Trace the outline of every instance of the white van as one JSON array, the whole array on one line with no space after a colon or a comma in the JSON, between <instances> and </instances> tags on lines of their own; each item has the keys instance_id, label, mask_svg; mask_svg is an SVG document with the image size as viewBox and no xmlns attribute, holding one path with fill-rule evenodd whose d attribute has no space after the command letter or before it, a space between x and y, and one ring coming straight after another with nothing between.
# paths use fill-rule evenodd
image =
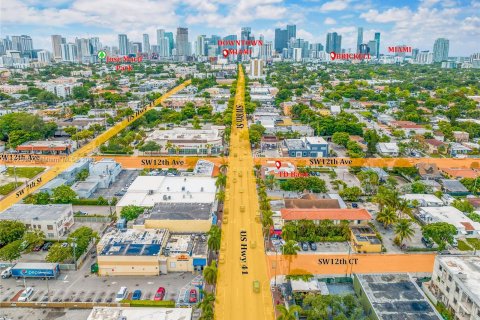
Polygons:
<instances>
[{"instance_id":1,"label":"white van","mask_svg":"<svg viewBox=\"0 0 480 320\"><path fill-rule=\"evenodd\" d=\"M117 293L115 300L117 302L119 302L125 299L127 295L127 287L121 287L119 291Z\"/></svg>"},{"instance_id":2,"label":"white van","mask_svg":"<svg viewBox=\"0 0 480 320\"><path fill-rule=\"evenodd\" d=\"M11 275L11 271L12 267L9 267L7 268L1 272L1 278L4 279L9 278Z\"/></svg>"},{"instance_id":3,"label":"white van","mask_svg":"<svg viewBox=\"0 0 480 320\"><path fill-rule=\"evenodd\" d=\"M31 296L33 292L33 288L31 287L27 287L22 293L18 299L18 301L28 301L29 297Z\"/></svg>"}]
</instances>

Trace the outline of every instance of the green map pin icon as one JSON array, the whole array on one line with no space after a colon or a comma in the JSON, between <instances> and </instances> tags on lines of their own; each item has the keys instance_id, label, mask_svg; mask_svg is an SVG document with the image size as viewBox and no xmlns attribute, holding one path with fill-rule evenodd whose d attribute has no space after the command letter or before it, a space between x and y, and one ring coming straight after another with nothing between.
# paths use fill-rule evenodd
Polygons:
<instances>
[{"instance_id":1,"label":"green map pin icon","mask_svg":"<svg viewBox=\"0 0 480 320\"><path fill-rule=\"evenodd\" d=\"M98 54L97 53L99 59L105 59L106 55L105 51L99 51Z\"/></svg>"}]
</instances>

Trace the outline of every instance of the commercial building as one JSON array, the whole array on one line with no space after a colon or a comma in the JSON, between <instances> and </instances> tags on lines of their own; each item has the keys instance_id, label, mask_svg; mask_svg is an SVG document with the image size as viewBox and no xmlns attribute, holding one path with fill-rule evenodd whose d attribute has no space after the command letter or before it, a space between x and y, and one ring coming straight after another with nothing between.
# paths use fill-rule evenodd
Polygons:
<instances>
[{"instance_id":1,"label":"commercial building","mask_svg":"<svg viewBox=\"0 0 480 320\"><path fill-rule=\"evenodd\" d=\"M449 310L454 311L455 319L466 320L480 319L480 256L448 256L438 255L435 260L434 268L430 284L427 285L425 289L430 296L434 303L438 301L444 304Z\"/></svg>"},{"instance_id":2,"label":"commercial building","mask_svg":"<svg viewBox=\"0 0 480 320\"><path fill-rule=\"evenodd\" d=\"M471 236L480 237L480 223L473 221L465 215L459 210L454 207L450 206L444 206L442 207L419 207L417 216L423 223L427 224L439 222L444 222L449 223L453 225L457 228L457 236Z\"/></svg>"},{"instance_id":3,"label":"commercial building","mask_svg":"<svg viewBox=\"0 0 480 320\"><path fill-rule=\"evenodd\" d=\"M374 230L370 226L366 225L360 226L354 226L350 227L350 231L351 235L350 240L351 246L355 252L360 253L378 253L382 252L382 242L378 239Z\"/></svg>"},{"instance_id":4,"label":"commercial building","mask_svg":"<svg viewBox=\"0 0 480 320\"><path fill-rule=\"evenodd\" d=\"M223 134L225 127L223 126L213 126L209 129L198 129L176 128L169 130L156 130L147 137L146 141L155 141L161 148L159 153L186 155L218 155L223 152Z\"/></svg>"},{"instance_id":5,"label":"commercial building","mask_svg":"<svg viewBox=\"0 0 480 320\"><path fill-rule=\"evenodd\" d=\"M439 38L435 40L435 41L433 49L433 61L436 62L440 62L448 60L449 48L449 40L444 38Z\"/></svg>"},{"instance_id":6,"label":"commercial building","mask_svg":"<svg viewBox=\"0 0 480 320\"><path fill-rule=\"evenodd\" d=\"M328 143L321 137L305 137L298 139L284 139L284 154L289 157L311 157L315 158L320 157L328 157L329 153Z\"/></svg>"},{"instance_id":7,"label":"commercial building","mask_svg":"<svg viewBox=\"0 0 480 320\"><path fill-rule=\"evenodd\" d=\"M87 320L191 320L193 309L191 308L153 308L131 307L94 307L91 312Z\"/></svg>"},{"instance_id":8,"label":"commercial building","mask_svg":"<svg viewBox=\"0 0 480 320\"><path fill-rule=\"evenodd\" d=\"M334 32L332 33L328 33L326 39L326 52L329 53L333 52L337 53L341 53L341 44L342 36L337 34L338 33Z\"/></svg>"},{"instance_id":9,"label":"commercial building","mask_svg":"<svg viewBox=\"0 0 480 320\"><path fill-rule=\"evenodd\" d=\"M380 320L442 320L441 316L430 303L425 295L408 274L378 274L364 275L354 274L354 289L362 305L367 311L367 315L373 319Z\"/></svg>"},{"instance_id":10,"label":"commercial building","mask_svg":"<svg viewBox=\"0 0 480 320\"><path fill-rule=\"evenodd\" d=\"M352 225L365 225L373 218L366 209L305 209L293 208L289 209L285 208L280 210L283 221L311 220L318 225L321 221L330 220L335 224L339 224L343 221L348 221Z\"/></svg>"},{"instance_id":11,"label":"commercial building","mask_svg":"<svg viewBox=\"0 0 480 320\"><path fill-rule=\"evenodd\" d=\"M412 202L416 201L420 207L440 207L444 205L443 201L434 195L432 194L406 194L399 197L402 198L412 203Z\"/></svg>"},{"instance_id":12,"label":"commercial building","mask_svg":"<svg viewBox=\"0 0 480 320\"><path fill-rule=\"evenodd\" d=\"M216 192L215 179L210 177L200 176L138 176L130 186L125 194L117 204L116 208L118 215L124 206L133 205L152 208L156 203L166 203L170 204L179 203L216 203L215 196Z\"/></svg>"},{"instance_id":13,"label":"commercial building","mask_svg":"<svg viewBox=\"0 0 480 320\"><path fill-rule=\"evenodd\" d=\"M264 71L264 61L261 59L252 59L250 62L250 72L249 77L253 79L262 78L266 77L265 76Z\"/></svg>"},{"instance_id":14,"label":"commercial building","mask_svg":"<svg viewBox=\"0 0 480 320\"><path fill-rule=\"evenodd\" d=\"M206 235L202 233L182 234L172 234L168 229L127 229L123 230L114 230L104 235L97 245L97 258L99 269L99 275L104 276L118 275L123 276L127 275L131 276L138 275L157 275L166 274L170 272L201 272L206 265L208 250Z\"/></svg>"},{"instance_id":15,"label":"commercial building","mask_svg":"<svg viewBox=\"0 0 480 320\"><path fill-rule=\"evenodd\" d=\"M43 154L64 155L69 155L72 151L72 144L68 141L61 141L45 140L43 141L29 141L17 146L16 150L20 153L25 154Z\"/></svg>"},{"instance_id":16,"label":"commercial building","mask_svg":"<svg viewBox=\"0 0 480 320\"><path fill-rule=\"evenodd\" d=\"M15 204L1 213L0 216L0 220L13 220L23 222L28 229L42 231L47 239L57 240L65 237L68 232L74 224L73 210L71 204L58 204L44 205L22 204Z\"/></svg>"}]
</instances>

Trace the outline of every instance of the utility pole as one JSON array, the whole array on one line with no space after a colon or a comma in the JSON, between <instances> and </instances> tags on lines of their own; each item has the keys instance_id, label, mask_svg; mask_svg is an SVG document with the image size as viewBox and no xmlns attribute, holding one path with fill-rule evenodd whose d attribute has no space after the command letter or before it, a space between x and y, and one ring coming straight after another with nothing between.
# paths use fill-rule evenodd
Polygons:
<instances>
[{"instance_id":1,"label":"utility pole","mask_svg":"<svg viewBox=\"0 0 480 320\"><path fill-rule=\"evenodd\" d=\"M76 245L77 238L72 238L72 242L73 241L71 245L73 249L73 257L75 266L75 270L77 270L77 262L76 253L76 249L77 243Z\"/></svg>"}]
</instances>

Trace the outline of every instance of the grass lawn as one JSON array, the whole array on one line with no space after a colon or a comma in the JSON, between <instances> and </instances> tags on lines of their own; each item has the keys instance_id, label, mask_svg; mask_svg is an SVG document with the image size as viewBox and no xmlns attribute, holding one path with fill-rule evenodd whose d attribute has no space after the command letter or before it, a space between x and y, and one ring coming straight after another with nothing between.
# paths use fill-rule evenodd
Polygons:
<instances>
[{"instance_id":1,"label":"grass lawn","mask_svg":"<svg viewBox=\"0 0 480 320\"><path fill-rule=\"evenodd\" d=\"M45 170L45 168L41 167L16 167L15 170L17 177L27 178L30 179L34 177ZM12 167L8 167L6 172L8 176L14 177L14 168Z\"/></svg>"},{"instance_id":2,"label":"grass lawn","mask_svg":"<svg viewBox=\"0 0 480 320\"><path fill-rule=\"evenodd\" d=\"M19 186L23 184L24 183L18 182L15 186L15 182L11 182L4 185L0 186L0 195L6 195L13 191L14 190Z\"/></svg>"},{"instance_id":3,"label":"grass lawn","mask_svg":"<svg viewBox=\"0 0 480 320\"><path fill-rule=\"evenodd\" d=\"M461 240L458 240L458 249L461 251L471 251L472 249L467 243Z\"/></svg>"},{"instance_id":4,"label":"grass lawn","mask_svg":"<svg viewBox=\"0 0 480 320\"><path fill-rule=\"evenodd\" d=\"M480 240L475 238L468 238L466 239L469 244L473 247L478 250L480 250Z\"/></svg>"}]
</instances>

